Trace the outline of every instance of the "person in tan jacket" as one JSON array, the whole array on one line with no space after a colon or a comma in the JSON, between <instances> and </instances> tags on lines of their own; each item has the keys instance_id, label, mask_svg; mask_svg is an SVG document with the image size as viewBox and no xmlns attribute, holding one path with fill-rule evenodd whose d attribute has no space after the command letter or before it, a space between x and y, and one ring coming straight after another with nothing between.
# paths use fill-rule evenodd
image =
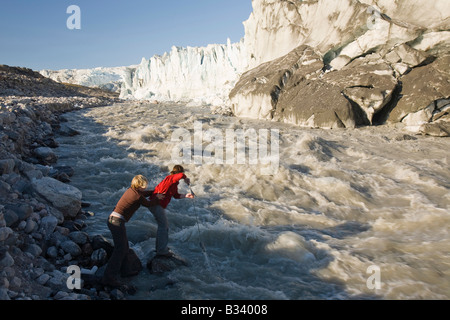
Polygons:
<instances>
[{"instance_id":1,"label":"person in tan jacket","mask_svg":"<svg viewBox=\"0 0 450 320\"><path fill-rule=\"evenodd\" d=\"M149 208L159 204L160 199L165 198L161 194L153 197L153 191L147 191L148 183L147 178L141 175L137 175L132 180L131 187L127 189L115 207L113 212L109 215L107 224L113 238L114 246L113 252L109 260L102 279L102 284L119 288L122 284L119 279L121 269L129 250L129 247L125 224L131 219L136 211L142 206ZM146 199L152 196L152 200Z\"/></svg>"}]
</instances>

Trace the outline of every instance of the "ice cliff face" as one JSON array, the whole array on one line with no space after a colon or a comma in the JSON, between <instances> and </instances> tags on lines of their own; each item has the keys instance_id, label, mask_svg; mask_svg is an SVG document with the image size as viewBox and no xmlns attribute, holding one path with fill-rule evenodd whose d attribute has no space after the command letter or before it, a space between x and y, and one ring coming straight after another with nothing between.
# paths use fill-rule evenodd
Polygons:
<instances>
[{"instance_id":1,"label":"ice cliff face","mask_svg":"<svg viewBox=\"0 0 450 320\"><path fill-rule=\"evenodd\" d=\"M450 29L449 0L404 0L400 1L384 0L297 0L293 1L283 0L253 0L253 13L245 23L245 42L248 52L250 67L255 67L263 63L283 56L300 45L308 45L323 55L334 48L336 52L348 46L353 50L354 40L363 46L383 44L390 42L394 44L413 38L424 31L430 32Z\"/></svg>"},{"instance_id":2,"label":"ice cliff face","mask_svg":"<svg viewBox=\"0 0 450 320\"><path fill-rule=\"evenodd\" d=\"M254 11L244 24L246 29L245 40L249 70L244 73L230 95L233 113L237 116L283 121L303 126L328 128L357 126L388 122L402 122L419 131L427 130L431 122L438 124L437 135L450 135L448 111L450 107L450 74L448 66L450 61L450 17L450 6L447 0L405 0L401 1L341 0L288 1L284 0L253 0Z\"/></svg>"},{"instance_id":3,"label":"ice cliff face","mask_svg":"<svg viewBox=\"0 0 450 320\"><path fill-rule=\"evenodd\" d=\"M122 84L121 97L126 98L183 101L192 101L203 104L221 104L228 99L228 95L241 75L247 68L246 53L243 42L235 43L229 42L225 45L209 45L205 47L189 47L185 48L173 47L171 51L161 56L155 56L149 59L143 59L141 63Z\"/></svg>"},{"instance_id":4,"label":"ice cliff face","mask_svg":"<svg viewBox=\"0 0 450 320\"><path fill-rule=\"evenodd\" d=\"M164 101L177 101L190 102L196 104L202 104L223 105L228 99L229 93L239 79L240 75L247 70L247 55L243 41L236 43L231 43L229 39L227 44L214 44L203 47L192 47L182 48L173 46L171 51L161 56L157 55L147 59L143 58L139 65L128 67L63 70L55 71L42 69L41 74L56 81L101 88L119 92L122 99L140 99Z\"/></svg>"}]
</instances>

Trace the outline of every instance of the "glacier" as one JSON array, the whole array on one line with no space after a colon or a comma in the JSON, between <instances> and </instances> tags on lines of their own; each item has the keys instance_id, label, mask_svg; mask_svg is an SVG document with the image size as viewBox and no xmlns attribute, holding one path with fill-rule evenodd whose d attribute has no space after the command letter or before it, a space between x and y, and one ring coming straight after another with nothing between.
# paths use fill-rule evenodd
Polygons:
<instances>
[{"instance_id":1,"label":"glacier","mask_svg":"<svg viewBox=\"0 0 450 320\"><path fill-rule=\"evenodd\" d=\"M214 44L203 47L190 47L184 48L173 46L171 51L161 56L156 55L148 60L144 58L131 75L124 80L121 90L121 97L125 99L151 99L161 101L180 101L201 104L219 105L228 99L228 95L241 75L247 69L246 52L243 42L231 43L229 38L226 45Z\"/></svg>"},{"instance_id":2,"label":"glacier","mask_svg":"<svg viewBox=\"0 0 450 320\"><path fill-rule=\"evenodd\" d=\"M171 101L191 103L197 105L210 105L221 106L227 103L229 93L239 79L242 73L248 68L246 51L243 38L240 42L232 43L229 38L226 44L211 44L205 47L181 47L173 46L170 52L166 52L162 55L156 55L148 59L142 58L141 63L137 65L108 68L49 70L40 70L41 74L56 81L92 87L97 87L120 93L121 99L134 100Z\"/></svg>"}]
</instances>

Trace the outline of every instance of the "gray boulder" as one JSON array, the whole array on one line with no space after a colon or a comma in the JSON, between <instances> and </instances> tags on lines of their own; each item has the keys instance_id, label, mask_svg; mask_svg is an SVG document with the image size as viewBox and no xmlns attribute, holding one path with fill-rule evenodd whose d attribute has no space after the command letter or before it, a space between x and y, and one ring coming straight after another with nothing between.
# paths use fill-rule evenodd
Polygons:
<instances>
[{"instance_id":1,"label":"gray boulder","mask_svg":"<svg viewBox=\"0 0 450 320\"><path fill-rule=\"evenodd\" d=\"M49 177L45 177L38 180L34 180L32 183L32 187L35 193L51 204L54 207L58 210L63 213L64 217L69 218L73 218L77 215L81 208L81 204L82 194L80 190L74 187Z\"/></svg>"},{"instance_id":2,"label":"gray boulder","mask_svg":"<svg viewBox=\"0 0 450 320\"><path fill-rule=\"evenodd\" d=\"M98 266L102 266L106 264L108 260L108 256L106 250L102 248L100 248L95 250L94 250L90 257L92 264Z\"/></svg>"},{"instance_id":3,"label":"gray boulder","mask_svg":"<svg viewBox=\"0 0 450 320\"><path fill-rule=\"evenodd\" d=\"M75 257L81 254L82 252L81 248L75 242L71 240L67 240L63 242L60 245L64 252L68 253L72 256Z\"/></svg>"},{"instance_id":4,"label":"gray boulder","mask_svg":"<svg viewBox=\"0 0 450 320\"><path fill-rule=\"evenodd\" d=\"M177 268L184 267L188 266L189 264L185 259L176 255L167 257L165 256L155 256L148 260L147 267L151 273L156 274L164 273L169 272Z\"/></svg>"},{"instance_id":5,"label":"gray boulder","mask_svg":"<svg viewBox=\"0 0 450 320\"><path fill-rule=\"evenodd\" d=\"M29 245L28 245L25 251L25 252L30 253L33 257L37 257L41 255L42 251L42 248L36 244L31 244Z\"/></svg>"},{"instance_id":6,"label":"gray boulder","mask_svg":"<svg viewBox=\"0 0 450 320\"><path fill-rule=\"evenodd\" d=\"M47 163L56 163L58 159L57 155L55 154L51 148L45 147L39 147L34 150L34 152L37 158Z\"/></svg>"},{"instance_id":7,"label":"gray boulder","mask_svg":"<svg viewBox=\"0 0 450 320\"><path fill-rule=\"evenodd\" d=\"M3 159L5 160L0 160L0 175L12 173L15 167L15 160L13 159Z\"/></svg>"},{"instance_id":8,"label":"gray boulder","mask_svg":"<svg viewBox=\"0 0 450 320\"><path fill-rule=\"evenodd\" d=\"M75 136L80 134L80 132L72 128L65 124L61 124L60 128L58 131L59 134L65 136Z\"/></svg>"},{"instance_id":9,"label":"gray boulder","mask_svg":"<svg viewBox=\"0 0 450 320\"><path fill-rule=\"evenodd\" d=\"M13 230L11 228L7 227L0 227L0 241L5 241L13 232Z\"/></svg>"},{"instance_id":10,"label":"gray boulder","mask_svg":"<svg viewBox=\"0 0 450 320\"><path fill-rule=\"evenodd\" d=\"M2 249L1 251L0 249L0 267L5 268L13 266L15 262L13 258L6 249Z\"/></svg>"},{"instance_id":11,"label":"gray boulder","mask_svg":"<svg viewBox=\"0 0 450 320\"><path fill-rule=\"evenodd\" d=\"M74 231L69 234L69 238L76 243L81 246L89 242L89 235L85 232L79 231Z\"/></svg>"},{"instance_id":12,"label":"gray boulder","mask_svg":"<svg viewBox=\"0 0 450 320\"><path fill-rule=\"evenodd\" d=\"M315 73L323 67L320 56L309 47L305 46L299 46L288 54L273 61L264 63L257 67L244 73L234 88L229 95L232 107L232 111L234 115L239 116L271 120L281 94L290 81L296 82L311 73Z\"/></svg>"},{"instance_id":13,"label":"gray boulder","mask_svg":"<svg viewBox=\"0 0 450 320\"><path fill-rule=\"evenodd\" d=\"M5 209L13 211L17 216L18 220L18 221L22 221L28 219L31 215L33 212L33 207L27 204L7 204L6 206L5 204Z\"/></svg>"},{"instance_id":14,"label":"gray boulder","mask_svg":"<svg viewBox=\"0 0 450 320\"><path fill-rule=\"evenodd\" d=\"M41 219L40 228L40 233L47 239L49 238L54 231L56 227L58 224L58 220L55 216L51 215L47 215L49 216L46 216Z\"/></svg>"},{"instance_id":15,"label":"gray boulder","mask_svg":"<svg viewBox=\"0 0 450 320\"><path fill-rule=\"evenodd\" d=\"M370 55L355 59L339 70L324 73L324 63L321 56L308 46L302 45L293 50L285 56L263 64L243 74L241 78L230 94L233 113L238 116L281 121L308 127L335 128L352 128L356 126L372 124L374 117L390 103L398 86L398 82L394 75L392 68L377 55Z\"/></svg>"},{"instance_id":16,"label":"gray boulder","mask_svg":"<svg viewBox=\"0 0 450 320\"><path fill-rule=\"evenodd\" d=\"M435 60L434 62L424 66L415 68L409 73L402 77L403 88L402 89L402 96L397 105L390 114L387 122L403 122L409 125L419 125L431 121L433 114L437 109L436 101L450 98L450 70L448 67L450 64L450 55L446 55Z\"/></svg>"}]
</instances>

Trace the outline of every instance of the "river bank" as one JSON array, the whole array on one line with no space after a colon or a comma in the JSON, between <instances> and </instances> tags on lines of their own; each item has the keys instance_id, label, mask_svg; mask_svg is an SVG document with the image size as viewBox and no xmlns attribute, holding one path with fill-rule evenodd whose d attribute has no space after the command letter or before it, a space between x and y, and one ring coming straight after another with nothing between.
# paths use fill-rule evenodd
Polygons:
<instances>
[{"instance_id":1,"label":"river bank","mask_svg":"<svg viewBox=\"0 0 450 320\"><path fill-rule=\"evenodd\" d=\"M78 132L64 124L63 114L70 111L107 105L119 101L115 95L104 91L77 86L59 84L41 76L30 69L0 66L0 280L0 300L75 300L120 299L124 298L124 294L118 290L108 290L104 288L84 287L79 290L72 290L67 281L70 275L67 271L68 266L75 265L88 270L105 262L112 249L111 245L103 237L90 237L85 231L85 221L94 214L88 211L89 204L83 201L82 192L69 184L74 169L67 166L58 166L58 157L54 150L59 146L55 139L56 135L75 136Z\"/></svg>"}]
</instances>

